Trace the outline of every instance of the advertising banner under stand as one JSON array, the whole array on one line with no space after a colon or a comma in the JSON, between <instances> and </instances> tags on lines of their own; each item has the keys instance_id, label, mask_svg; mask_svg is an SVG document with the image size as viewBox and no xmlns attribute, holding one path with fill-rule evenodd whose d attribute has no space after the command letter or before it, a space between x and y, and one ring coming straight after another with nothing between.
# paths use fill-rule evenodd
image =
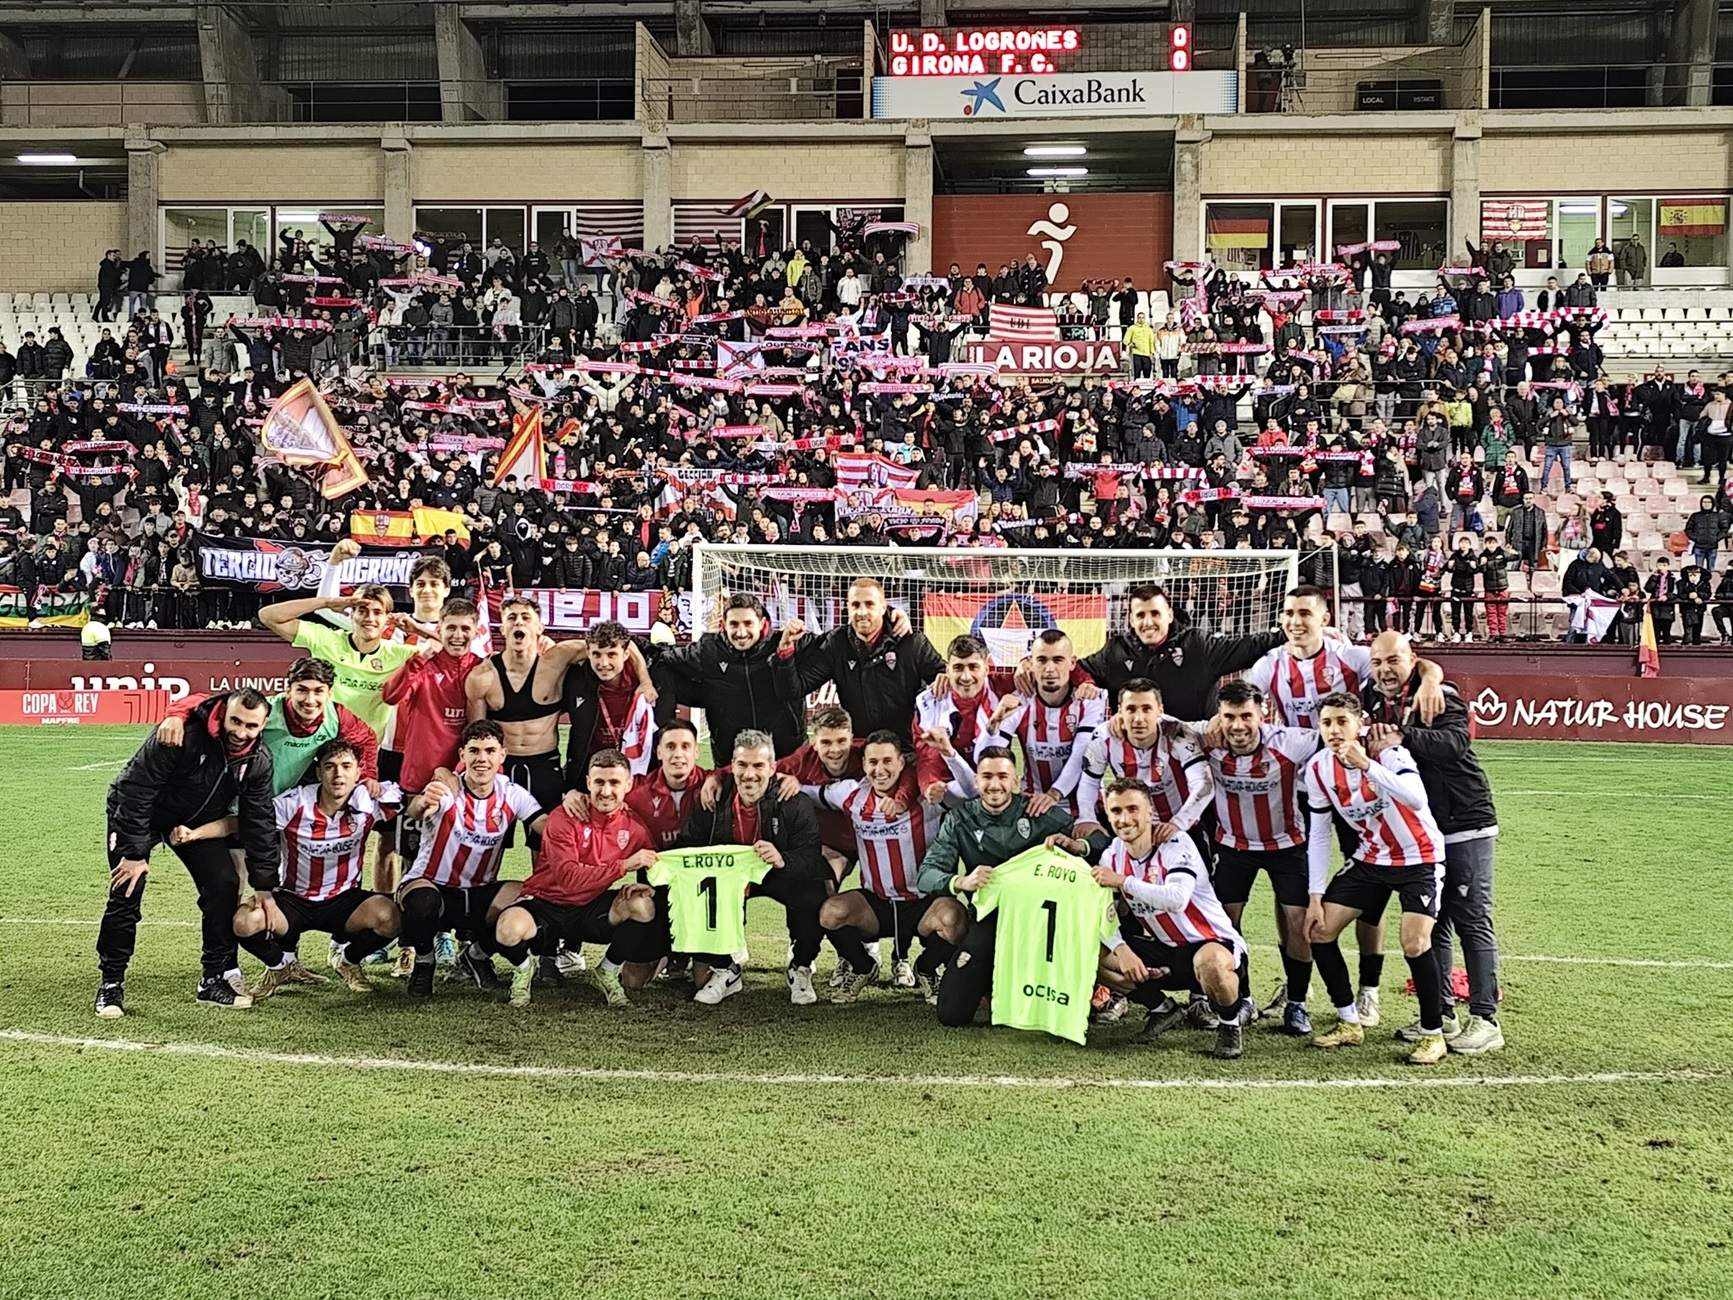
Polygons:
<instances>
[{"instance_id":1,"label":"advertising banner under stand","mask_svg":"<svg viewBox=\"0 0 1733 1300\"><path fill-rule=\"evenodd\" d=\"M1235 113L1237 106L1237 74L1231 71L1147 71L1020 75L874 77L872 84L872 114L873 119L1045 117L1072 115L1103 116L1160 116Z\"/></svg>"}]
</instances>

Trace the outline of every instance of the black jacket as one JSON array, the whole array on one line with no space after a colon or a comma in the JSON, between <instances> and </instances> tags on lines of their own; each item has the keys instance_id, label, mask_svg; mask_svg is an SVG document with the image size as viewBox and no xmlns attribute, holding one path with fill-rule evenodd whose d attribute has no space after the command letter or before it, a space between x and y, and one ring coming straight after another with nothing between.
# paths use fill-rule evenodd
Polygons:
<instances>
[{"instance_id":1,"label":"black jacket","mask_svg":"<svg viewBox=\"0 0 1733 1300\"><path fill-rule=\"evenodd\" d=\"M1447 682L1443 687L1445 710L1430 724L1421 723L1417 715L1406 712L1419 683L1418 669L1400 700L1384 697L1373 682L1362 688L1362 700L1369 721L1394 723L1402 729L1402 743L1414 757L1427 794L1431 812L1442 833L1449 835L1495 827L1497 819L1490 783L1472 747L1467 707L1454 686Z\"/></svg>"},{"instance_id":2,"label":"black jacket","mask_svg":"<svg viewBox=\"0 0 1733 1300\"><path fill-rule=\"evenodd\" d=\"M1170 715L1190 722L1207 718L1215 712L1216 684L1221 676L1250 668L1265 652L1286 642L1285 634L1276 631L1241 637L1216 636L1191 627L1171 631L1166 640L1154 648L1146 647L1131 631L1114 634L1103 648L1081 661L1082 668L1117 702L1117 691L1129 680L1148 677L1162 692L1164 710Z\"/></svg>"},{"instance_id":3,"label":"black jacket","mask_svg":"<svg viewBox=\"0 0 1733 1300\"><path fill-rule=\"evenodd\" d=\"M778 796L774 781L759 803L758 837L777 847L784 859L782 870L794 879L830 881L831 875L821 850L816 807L808 796L798 793L786 801ZM733 824L735 785L732 775L723 775L715 808L706 810L701 804L694 807L684 829L680 832L673 847L680 848L739 843Z\"/></svg>"},{"instance_id":4,"label":"black jacket","mask_svg":"<svg viewBox=\"0 0 1733 1300\"><path fill-rule=\"evenodd\" d=\"M249 879L256 889L273 889L279 881L279 853L273 805L272 756L260 741L244 756L229 759L220 737L209 734L211 714L224 706L227 694L217 694L196 707L186 721L182 745L166 747L152 733L108 789L107 816L115 854L144 860L175 826L195 827L227 817L232 803L238 803L238 833L245 852Z\"/></svg>"},{"instance_id":5,"label":"black jacket","mask_svg":"<svg viewBox=\"0 0 1733 1300\"><path fill-rule=\"evenodd\" d=\"M872 647L861 641L850 626L845 625L820 636L803 639L790 659L772 660L784 671L782 690L797 702L828 681L835 683L839 703L852 718L855 735L864 737L877 730L889 729L906 735L919 693L944 671L944 660L926 637L918 632L894 639L887 628Z\"/></svg>"},{"instance_id":6,"label":"black jacket","mask_svg":"<svg viewBox=\"0 0 1733 1300\"><path fill-rule=\"evenodd\" d=\"M784 670L774 663L775 641L766 638L744 653L735 649L722 633L706 633L687 645L667 649L652 662L652 676L662 701L670 711L677 704L704 708L718 765L729 761L738 732L755 728L771 734L778 757L785 757L803 742L803 697L779 689Z\"/></svg>"}]
</instances>

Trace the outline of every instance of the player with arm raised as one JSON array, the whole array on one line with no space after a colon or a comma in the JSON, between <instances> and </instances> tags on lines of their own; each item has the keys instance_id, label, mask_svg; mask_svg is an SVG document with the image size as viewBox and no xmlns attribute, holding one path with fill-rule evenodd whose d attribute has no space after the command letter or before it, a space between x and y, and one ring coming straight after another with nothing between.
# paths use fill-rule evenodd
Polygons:
<instances>
[{"instance_id":1,"label":"player with arm raised","mask_svg":"<svg viewBox=\"0 0 1733 1300\"><path fill-rule=\"evenodd\" d=\"M784 697L798 701L828 682L834 683L841 707L850 715L857 736L888 728L900 732L908 729L918 695L945 669L945 662L925 636L912 630L904 613L888 609L883 582L877 578L864 577L853 580L847 592L848 624L821 636L806 636L800 620L792 620L782 629L775 660L784 672L779 680Z\"/></svg>"},{"instance_id":2,"label":"player with arm raised","mask_svg":"<svg viewBox=\"0 0 1733 1300\"><path fill-rule=\"evenodd\" d=\"M1096 882L1120 895L1128 913L1101 969L1101 980L1151 1008L1143 1035L1146 1042L1179 1022L1186 1010L1166 1002L1162 989L1177 989L1208 997L1218 1027L1213 1055L1228 1060L1242 1055L1244 1003L1240 995L1240 969L1246 962L1246 944L1217 899L1204 862L1188 836L1175 834L1158 840L1153 794L1144 782L1130 778L1112 783L1106 795L1106 814L1116 837L1094 868Z\"/></svg>"},{"instance_id":3,"label":"player with arm raised","mask_svg":"<svg viewBox=\"0 0 1733 1300\"><path fill-rule=\"evenodd\" d=\"M1369 680L1371 668L1370 650L1325 633L1330 620L1327 594L1316 586L1300 585L1287 592L1280 618L1285 643L1269 651L1245 673L1245 679L1265 692L1267 719L1275 725L1315 729L1317 701L1336 690L1357 694ZM1382 977L1384 938L1381 922L1360 922L1355 929L1360 956L1357 1004L1363 1025L1376 1025L1379 1017L1379 987ZM1435 662L1419 660L1420 684L1413 702L1421 717L1430 721L1443 708L1442 671ZM1356 838L1352 828L1338 820L1338 838L1345 856L1351 856ZM1286 912L1277 910L1278 932L1286 944ZM1274 1012L1281 999L1267 1009Z\"/></svg>"},{"instance_id":4,"label":"player with arm raised","mask_svg":"<svg viewBox=\"0 0 1733 1300\"><path fill-rule=\"evenodd\" d=\"M561 806L549 813L532 874L523 884L515 901L499 913L493 932L498 951L513 967L509 999L511 1006L528 1006L538 957L551 957L562 947L575 951L587 942L607 945L607 953L590 976L610 1007L630 1005L621 976L625 962L653 964L658 954L637 949L616 934L629 923L636 923L638 935L647 935L655 913L653 890L646 884L630 883L616 890L614 884L632 872L653 868L657 857L651 833L625 803L633 781L628 759L618 751L603 750L590 757L584 814L576 817Z\"/></svg>"},{"instance_id":5,"label":"player with arm raised","mask_svg":"<svg viewBox=\"0 0 1733 1300\"><path fill-rule=\"evenodd\" d=\"M1258 871L1265 872L1288 921L1288 941L1283 953L1287 992L1283 1031L1298 1036L1311 1033L1306 1001L1311 977L1311 953L1304 939L1307 900L1306 824L1302 802L1303 764L1317 752L1319 741L1316 731L1269 726L1266 721L1263 691L1247 681L1234 681L1221 686L1216 714L1204 736L1204 750L1210 766L1216 813L1214 887L1230 918L1238 926ZM1241 988L1241 997L1250 997L1248 984Z\"/></svg>"},{"instance_id":6,"label":"player with arm raised","mask_svg":"<svg viewBox=\"0 0 1733 1300\"><path fill-rule=\"evenodd\" d=\"M1077 796L1080 827L1087 829L1102 826L1101 791L1105 782L1135 780L1147 785L1153 805L1156 843L1162 843L1181 831L1192 837L1202 856L1210 851L1200 823L1213 804L1213 784L1208 761L1197 735L1164 713L1162 696L1153 683L1145 679L1130 679L1120 689L1116 712L1108 727L1096 729L1087 746Z\"/></svg>"},{"instance_id":7,"label":"player with arm raised","mask_svg":"<svg viewBox=\"0 0 1733 1300\"><path fill-rule=\"evenodd\" d=\"M463 768L450 785L436 777L406 806L404 815L426 820L416 860L406 869L398 894L404 944L416 952L407 990L411 997L430 997L433 989L435 933L454 927L469 935L470 945L459 958L459 966L484 989L498 984L489 953L480 941L492 942L494 917L517 896L517 882L502 882L497 874L509 831L520 820L535 834L547 818L536 796L501 773L508 757L501 724L483 719L468 723L460 737L459 758Z\"/></svg>"},{"instance_id":8,"label":"player with arm raised","mask_svg":"<svg viewBox=\"0 0 1733 1300\"><path fill-rule=\"evenodd\" d=\"M358 587L351 595L288 600L263 607L258 614L262 625L286 641L333 666L332 698L366 722L378 736L384 733L391 707L382 700L384 683L417 652L407 644L385 640L391 630L392 598L388 589L375 583ZM346 611L352 624L347 630L316 621L308 616L330 610Z\"/></svg>"},{"instance_id":9,"label":"player with arm raised","mask_svg":"<svg viewBox=\"0 0 1733 1300\"><path fill-rule=\"evenodd\" d=\"M852 821L862 886L824 900L819 919L850 971L831 996L834 1003L850 1003L878 977L879 963L866 947L889 933L900 951L906 953L910 939L919 934L923 952L912 973L926 1001L936 1004L940 969L951 954L951 945L936 934L937 924L926 918L939 897L921 894L917 882L918 869L943 815L942 807L925 797L896 733L885 729L866 738L862 756L866 779L838 781L823 787L820 804L842 810ZM973 773L959 762L946 793L958 802L976 795Z\"/></svg>"},{"instance_id":10,"label":"player with arm raised","mask_svg":"<svg viewBox=\"0 0 1733 1300\"><path fill-rule=\"evenodd\" d=\"M714 754L732 754L734 737L743 729L758 729L770 734L784 757L803 742L801 698L779 690L784 671L774 662L778 644L762 602L747 594L732 595L723 609L720 632L706 632L687 645L665 649L652 663L652 679L676 702L704 709Z\"/></svg>"},{"instance_id":11,"label":"player with arm raised","mask_svg":"<svg viewBox=\"0 0 1733 1300\"><path fill-rule=\"evenodd\" d=\"M1505 1040L1499 1020L1498 948L1492 918L1494 853L1499 834L1491 785L1474 751L1467 708L1453 687L1444 686L1445 710L1432 722L1421 722L1410 705L1419 688L1418 662L1406 635L1386 631L1372 641L1372 681L1360 695L1370 726L1365 745L1370 757L1381 759L1386 749L1399 745L1412 755L1427 793L1429 806L1444 838L1445 879L1440 912L1433 934L1432 954L1439 971L1442 1028L1449 1051L1476 1056L1503 1048ZM1470 994L1470 1019L1458 1029L1452 991L1452 929L1461 937ZM1399 1040L1419 1041L1419 1023L1397 1031Z\"/></svg>"},{"instance_id":12,"label":"player with arm raised","mask_svg":"<svg viewBox=\"0 0 1733 1300\"><path fill-rule=\"evenodd\" d=\"M1339 1015L1337 1027L1313 1040L1315 1047L1330 1049L1360 1045L1364 1038L1346 965L1335 939L1356 917L1381 915L1393 894L1401 900L1401 944L1419 1002L1419 1037L1407 1060L1412 1064L1434 1064L1444 1059L1447 1049L1442 1030L1440 974L1430 950L1444 876L1444 838L1429 810L1425 787L1411 755L1400 745L1385 746L1379 759L1372 759L1361 744L1365 716L1359 697L1342 692L1324 696L1318 707L1319 730L1326 748L1306 764L1306 791L1313 815L1308 842L1309 902L1306 923L1315 960ZM1357 852L1326 886L1331 847L1330 814L1333 809L1358 829Z\"/></svg>"},{"instance_id":13,"label":"player with arm raised","mask_svg":"<svg viewBox=\"0 0 1733 1300\"><path fill-rule=\"evenodd\" d=\"M1013 737L1024 754L1024 792L1065 806L1075 817L1078 812L1074 799L1083 770L1085 750L1097 729L1105 724L1105 697L1096 693L1085 699L1073 681L1075 659L1069 637L1062 630L1050 628L1037 634L1030 653L1035 692L1030 695L1015 694L1001 697L976 744L977 755L988 748L1007 747Z\"/></svg>"}]
</instances>

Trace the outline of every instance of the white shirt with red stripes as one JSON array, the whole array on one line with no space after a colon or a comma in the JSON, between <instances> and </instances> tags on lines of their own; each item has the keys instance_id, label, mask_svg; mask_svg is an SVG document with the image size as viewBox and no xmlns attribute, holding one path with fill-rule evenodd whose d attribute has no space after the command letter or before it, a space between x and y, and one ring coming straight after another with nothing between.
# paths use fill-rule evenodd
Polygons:
<instances>
[{"instance_id":1,"label":"white shirt with red stripes","mask_svg":"<svg viewBox=\"0 0 1733 1300\"><path fill-rule=\"evenodd\" d=\"M999 697L989 685L983 684L981 692L972 699L965 699L952 692L936 697L929 686L917 696L915 704L916 735L932 729L941 729L955 737L956 731L952 724L957 715L967 710L973 713L973 734L978 737L988 726L992 713L997 706Z\"/></svg>"},{"instance_id":2,"label":"white shirt with red stripes","mask_svg":"<svg viewBox=\"0 0 1733 1300\"><path fill-rule=\"evenodd\" d=\"M324 901L361 886L364 853L371 830L381 817L381 809L363 785L357 785L337 814L325 814L318 805L319 786L307 784L284 792L274 799L276 822L282 845L282 889L313 902Z\"/></svg>"},{"instance_id":3,"label":"white shirt with red stripes","mask_svg":"<svg viewBox=\"0 0 1733 1300\"><path fill-rule=\"evenodd\" d=\"M1083 770L1077 793L1078 819L1106 826L1105 814L1098 808L1102 789L1110 772L1117 779L1136 779L1145 782L1152 791L1156 823L1170 822L1187 831L1194 827L1213 798L1213 784L1207 759L1196 735L1165 716L1158 727L1156 743L1147 749L1137 747L1128 740L1112 738L1104 727L1093 735L1085 751Z\"/></svg>"},{"instance_id":4,"label":"white shirt with red stripes","mask_svg":"<svg viewBox=\"0 0 1733 1300\"><path fill-rule=\"evenodd\" d=\"M976 737L975 758L987 747L1008 745L1008 738L1014 736L1023 749L1023 791L1029 795L1054 790L1072 804L1073 813L1077 812L1073 798L1083 771L1084 752L1095 731L1106 723L1106 695L1099 695L1087 700L1079 699L1073 691L1062 705L1049 705L1038 697L1019 696L1019 706L994 730L983 731Z\"/></svg>"},{"instance_id":5,"label":"white shirt with red stripes","mask_svg":"<svg viewBox=\"0 0 1733 1300\"><path fill-rule=\"evenodd\" d=\"M896 901L917 899L922 896L915 883L920 864L939 826L943 811L921 799L913 781L904 781L893 795L880 795L866 779L851 779L826 784L820 801L849 815L854 831L862 888L884 899ZM893 799L903 804L903 811L894 817L887 815L882 806Z\"/></svg>"},{"instance_id":6,"label":"white shirt with red stripes","mask_svg":"<svg viewBox=\"0 0 1733 1300\"><path fill-rule=\"evenodd\" d=\"M649 771L654 757L657 726L653 704L640 693L635 693L627 716L620 728L619 747L627 759L634 777L645 776Z\"/></svg>"},{"instance_id":7,"label":"white shirt with red stripes","mask_svg":"<svg viewBox=\"0 0 1733 1300\"><path fill-rule=\"evenodd\" d=\"M1219 902L1202 858L1189 836L1176 834L1141 858L1134 856L1125 842L1117 838L1106 851L1099 865L1127 878L1122 894L1132 915L1150 938L1171 946L1214 941L1228 946L1237 958L1245 952L1245 942Z\"/></svg>"},{"instance_id":8,"label":"white shirt with red stripes","mask_svg":"<svg viewBox=\"0 0 1733 1300\"><path fill-rule=\"evenodd\" d=\"M1313 815L1309 846L1309 891L1322 893L1330 859L1332 808L1353 826L1360 839L1353 857L1366 865L1396 869L1444 863L1444 838L1431 814L1425 789L1411 754L1399 745L1387 748L1362 771L1347 767L1331 750L1323 749L1306 764L1307 794Z\"/></svg>"},{"instance_id":9,"label":"white shirt with red stripes","mask_svg":"<svg viewBox=\"0 0 1733 1300\"><path fill-rule=\"evenodd\" d=\"M1268 651L1247 672L1244 678L1265 692L1268 719L1277 725L1316 729L1317 701L1327 694L1340 691L1357 696L1370 677L1370 648L1326 638L1317 654L1309 657L1296 656L1286 644Z\"/></svg>"},{"instance_id":10,"label":"white shirt with red stripes","mask_svg":"<svg viewBox=\"0 0 1733 1300\"><path fill-rule=\"evenodd\" d=\"M1301 805L1304 763L1318 750L1319 738L1315 730L1263 725L1260 743L1250 754L1237 755L1225 747L1208 749L1217 819L1216 842L1239 851L1266 852L1293 848L1306 841Z\"/></svg>"},{"instance_id":11,"label":"white shirt with red stripes","mask_svg":"<svg viewBox=\"0 0 1733 1300\"><path fill-rule=\"evenodd\" d=\"M427 879L436 884L458 888L474 888L495 882L506 837L514 823L534 821L543 812L537 800L525 789L505 776L496 776L492 789L482 796L473 795L460 775L454 792L448 792L428 815L416 861L404 875L404 880Z\"/></svg>"}]
</instances>

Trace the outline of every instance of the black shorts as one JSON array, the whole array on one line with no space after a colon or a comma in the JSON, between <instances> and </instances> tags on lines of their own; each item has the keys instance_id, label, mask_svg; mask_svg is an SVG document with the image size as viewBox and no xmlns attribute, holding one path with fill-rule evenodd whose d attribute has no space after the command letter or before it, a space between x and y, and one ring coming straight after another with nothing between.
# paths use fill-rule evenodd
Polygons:
<instances>
[{"instance_id":1,"label":"black shorts","mask_svg":"<svg viewBox=\"0 0 1733 1300\"><path fill-rule=\"evenodd\" d=\"M506 882L497 881L465 889L444 885L433 885L440 895L442 907L440 920L436 930L453 930L465 936L492 935L486 914ZM426 887L416 884L426 878L418 877L400 884L395 899L401 909L406 892L411 886Z\"/></svg>"},{"instance_id":2,"label":"black shorts","mask_svg":"<svg viewBox=\"0 0 1733 1300\"><path fill-rule=\"evenodd\" d=\"M1266 872L1278 901L1284 906L1305 907L1309 900L1307 850L1304 844L1285 849L1266 851L1246 851L1218 844L1212 880L1218 899L1225 905L1242 905L1248 900L1255 877L1259 869Z\"/></svg>"},{"instance_id":3,"label":"black shorts","mask_svg":"<svg viewBox=\"0 0 1733 1300\"><path fill-rule=\"evenodd\" d=\"M527 756L508 756L501 770L504 775L530 792L545 813L559 804L566 789L563 770L558 752L548 752L542 754ZM532 849L539 847L540 836L526 831L526 841ZM507 847L515 842L515 824L506 840Z\"/></svg>"},{"instance_id":4,"label":"black shorts","mask_svg":"<svg viewBox=\"0 0 1733 1300\"><path fill-rule=\"evenodd\" d=\"M1213 940L1170 945L1150 937L1136 920L1127 918L1121 925L1121 936L1129 948L1151 969L1166 968L1168 973L1151 982L1166 990L1203 991L1195 975L1195 956L1205 946L1220 946L1227 950L1232 958L1236 955L1230 945Z\"/></svg>"},{"instance_id":5,"label":"black shorts","mask_svg":"<svg viewBox=\"0 0 1733 1300\"><path fill-rule=\"evenodd\" d=\"M537 898L521 898L511 905L525 910L535 919L540 935L555 938L573 950L585 943L607 944L613 938L615 927L609 918L609 912L616 896L615 891L607 890L588 903L575 905L560 904Z\"/></svg>"},{"instance_id":6,"label":"black shorts","mask_svg":"<svg viewBox=\"0 0 1733 1300\"><path fill-rule=\"evenodd\" d=\"M939 896L933 895L914 899L900 900L885 899L868 890L854 891L864 898L873 911L880 938L911 938L917 936L919 923Z\"/></svg>"},{"instance_id":7,"label":"black shorts","mask_svg":"<svg viewBox=\"0 0 1733 1300\"><path fill-rule=\"evenodd\" d=\"M1400 868L1374 867L1352 858L1331 880L1323 896L1323 901L1358 910L1362 920L1373 923L1381 917L1392 893L1400 896L1402 912L1437 918L1444 874L1443 863Z\"/></svg>"},{"instance_id":8,"label":"black shorts","mask_svg":"<svg viewBox=\"0 0 1733 1300\"><path fill-rule=\"evenodd\" d=\"M310 900L300 895L283 891L275 891L271 896L283 914L288 927L283 939L286 946L291 946L288 941L308 931L321 932L339 936L346 933L348 921L355 911L374 898L384 896L357 886L324 900Z\"/></svg>"},{"instance_id":9,"label":"black shorts","mask_svg":"<svg viewBox=\"0 0 1733 1300\"><path fill-rule=\"evenodd\" d=\"M1353 858L1359 847L1359 834L1352 824L1332 806L1330 814L1334 823L1336 841L1345 861ZM1312 809L1308 803L1303 809L1308 827L1312 817L1323 815Z\"/></svg>"},{"instance_id":10,"label":"black shorts","mask_svg":"<svg viewBox=\"0 0 1733 1300\"><path fill-rule=\"evenodd\" d=\"M378 778L382 786L388 784L397 785L401 779L403 756L402 751L394 751L381 748L377 756ZM397 847L399 839L397 823L404 820L400 817L381 817L376 824L374 832L392 848L401 853L401 849ZM407 793L404 797L405 804L408 797Z\"/></svg>"}]
</instances>

